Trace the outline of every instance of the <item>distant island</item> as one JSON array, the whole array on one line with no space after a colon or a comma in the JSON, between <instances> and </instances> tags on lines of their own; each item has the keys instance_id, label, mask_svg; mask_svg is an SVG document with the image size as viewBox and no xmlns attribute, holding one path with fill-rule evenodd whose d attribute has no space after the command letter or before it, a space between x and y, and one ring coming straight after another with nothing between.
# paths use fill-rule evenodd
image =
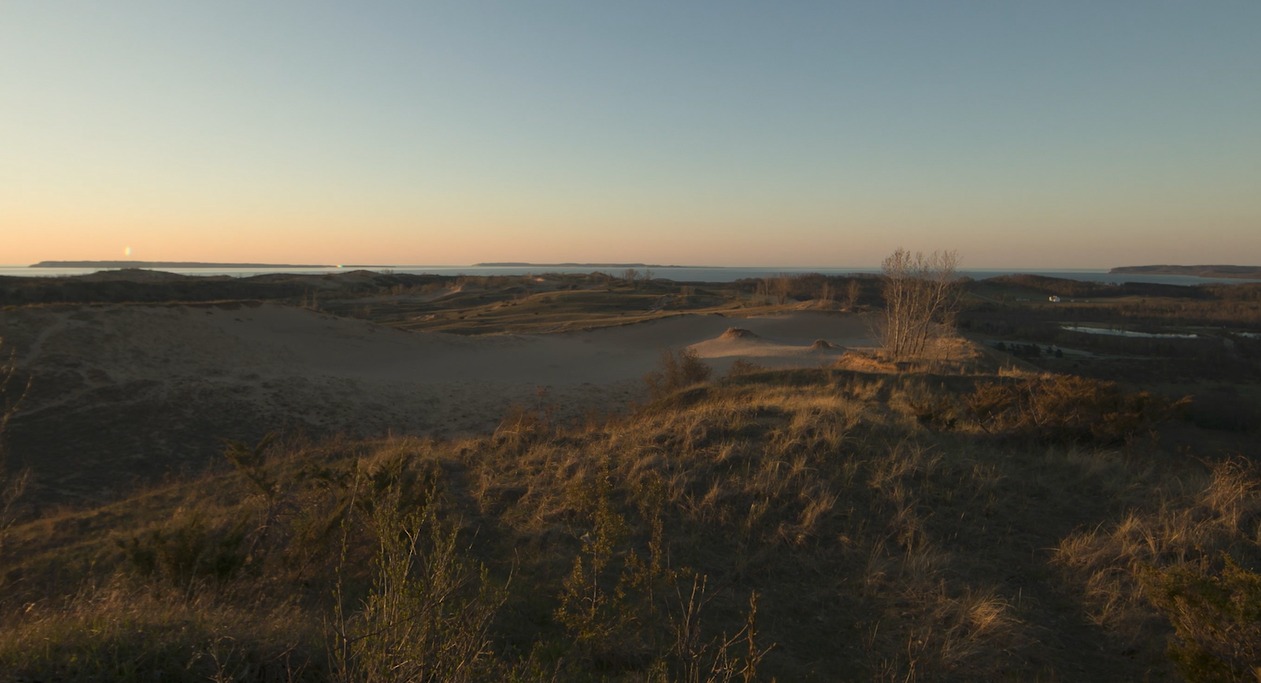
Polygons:
<instances>
[{"instance_id":1,"label":"distant island","mask_svg":"<svg viewBox=\"0 0 1261 683\"><path fill-rule=\"evenodd\" d=\"M1115 274L1177 275L1200 277L1261 279L1261 266L1217 265L1193 265L1189 266L1173 265L1145 265L1135 266L1113 267L1109 272Z\"/></svg>"},{"instance_id":2,"label":"distant island","mask_svg":"<svg viewBox=\"0 0 1261 683\"><path fill-rule=\"evenodd\" d=\"M554 263L506 262L485 262L472 264L472 267L513 267L517 268L526 267L581 267L604 268L700 268L705 266L689 266L667 265L636 263L582 263L576 262Z\"/></svg>"},{"instance_id":3,"label":"distant island","mask_svg":"<svg viewBox=\"0 0 1261 683\"><path fill-rule=\"evenodd\" d=\"M187 262L139 261L42 261L29 267L36 268L107 268L111 269L120 268L181 268L192 269L255 268L259 269L292 268L324 268L337 267L328 265L296 264L231 263Z\"/></svg>"}]
</instances>

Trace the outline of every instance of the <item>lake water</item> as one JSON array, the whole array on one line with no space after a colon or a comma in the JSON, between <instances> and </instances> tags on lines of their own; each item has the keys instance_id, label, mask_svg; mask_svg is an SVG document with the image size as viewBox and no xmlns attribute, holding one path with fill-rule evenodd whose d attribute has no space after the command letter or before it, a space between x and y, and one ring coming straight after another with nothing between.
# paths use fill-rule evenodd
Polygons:
<instances>
[{"instance_id":1,"label":"lake water","mask_svg":"<svg viewBox=\"0 0 1261 683\"><path fill-rule=\"evenodd\" d=\"M682 282L731 282L742 279L817 273L826 275L879 274L880 268L843 267L829 268L742 267L692 267L669 266L648 268L636 267L639 272L650 270L653 277ZM976 279L1015 274L1030 274L1084 281L1117 283L1126 282L1189 285L1216 283L1234 284L1261 280L1163 275L1111 274L1104 270L1038 270L962 269L960 274ZM581 274L599 272L620 276L626 271L625 267L565 266L434 266L400 265L388 267L371 267L365 269L410 274L430 274L456 276L523 275L548 273ZM224 275L240 277L271 273L320 274L344 272L359 268L351 267L274 269L260 268L168 268L159 270L188 275ZM45 277L61 277L88 274L102 270L98 268L35 268L23 266L0 266L0 276Z\"/></svg>"},{"instance_id":2,"label":"lake water","mask_svg":"<svg viewBox=\"0 0 1261 683\"><path fill-rule=\"evenodd\" d=\"M1109 336L1119 336L1133 338L1189 339L1194 339L1200 336L1194 333L1150 333L1113 328L1105 328L1092 326L1070 325L1062 325L1063 329L1082 333Z\"/></svg>"}]
</instances>

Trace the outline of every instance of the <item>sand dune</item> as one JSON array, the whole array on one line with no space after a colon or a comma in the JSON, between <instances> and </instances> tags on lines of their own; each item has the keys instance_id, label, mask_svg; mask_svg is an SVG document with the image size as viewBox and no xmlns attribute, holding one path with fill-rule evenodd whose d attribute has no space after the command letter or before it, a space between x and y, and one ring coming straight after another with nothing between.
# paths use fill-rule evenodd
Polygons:
<instances>
[{"instance_id":1,"label":"sand dune","mask_svg":"<svg viewBox=\"0 0 1261 683\"><path fill-rule=\"evenodd\" d=\"M728 365L740 358L768 367L789 367L829 363L844 353L846 347L871 345L873 341L865 333L867 328L864 319L851 316L805 312L798 312L779 316L743 319L738 327L729 327L716 337L691 344L687 346L717 368Z\"/></svg>"},{"instance_id":2,"label":"sand dune","mask_svg":"<svg viewBox=\"0 0 1261 683\"><path fill-rule=\"evenodd\" d=\"M217 458L225 439L250 441L273 429L372 436L393 431L447 436L491 431L513 404L553 405L561 416L614 411L643 396L642 375L656 367L663 350L691 347L720 371L741 356L764 366L819 365L841 349L811 350L810 345L820 337L840 346L871 344L863 318L813 312L737 320L716 315L689 315L594 331L538 336L492 335L474 337L400 331L355 319L339 318L296 307L263 304L49 306L0 310L0 330L22 369L34 377L32 388L7 437L13 459L40 472L74 472L61 481L42 481L46 490L68 491L81 498L105 498L133 483L116 471L145 481L175 469L196 469ZM749 331L749 337L723 338L723 333L733 325Z\"/></svg>"}]
</instances>

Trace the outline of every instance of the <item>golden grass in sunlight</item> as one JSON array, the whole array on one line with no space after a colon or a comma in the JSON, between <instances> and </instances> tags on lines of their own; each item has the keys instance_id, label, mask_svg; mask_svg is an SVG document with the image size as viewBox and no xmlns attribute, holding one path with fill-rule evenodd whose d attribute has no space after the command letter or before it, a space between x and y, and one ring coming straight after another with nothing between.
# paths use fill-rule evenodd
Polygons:
<instances>
[{"instance_id":1,"label":"golden grass in sunlight","mask_svg":"<svg viewBox=\"0 0 1261 683\"><path fill-rule=\"evenodd\" d=\"M145 675L160 668L185 681L223 676L261 680L389 680L388 671L412 670L414 679L515 680L1096 680L1167 679L1181 666L1166 656L1166 636L1177 637L1188 657L1223 657L1203 622L1213 603L1167 599L1173 586L1244 586L1257 566L1261 504L1256 471L1242 460L1207 463L1160 450L1154 439L1124 439L1052 420L1027 427L1037 406L1064 393L1104 397L1082 409L1139 404L1119 389L1042 377L874 372L835 368L753 372L678 383L628 416L564 424L542 403L509 411L492 435L466 439L278 440L228 446L228 463L202 477L154 489L120 505L73 511L16 525L4 563L0 667L42 677ZM1143 430L1172 415L1141 412ZM1021 397L1011 409L988 392Z\"/></svg>"}]
</instances>

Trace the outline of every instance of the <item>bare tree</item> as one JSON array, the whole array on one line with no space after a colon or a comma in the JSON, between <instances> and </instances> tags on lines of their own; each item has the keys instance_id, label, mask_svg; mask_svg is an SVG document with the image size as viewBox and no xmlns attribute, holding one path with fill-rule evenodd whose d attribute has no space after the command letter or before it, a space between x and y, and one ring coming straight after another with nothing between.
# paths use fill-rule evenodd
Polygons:
<instances>
[{"instance_id":1,"label":"bare tree","mask_svg":"<svg viewBox=\"0 0 1261 683\"><path fill-rule=\"evenodd\" d=\"M780 305L786 304L789 298L792 287L792 278L786 274L780 274L773 279L771 287L776 303Z\"/></svg>"},{"instance_id":2,"label":"bare tree","mask_svg":"<svg viewBox=\"0 0 1261 683\"><path fill-rule=\"evenodd\" d=\"M883 292L886 303L886 315L883 339L885 348L894 358L903 359L922 355L930 338L942 330L952 327L958 303L959 285L956 271L958 258L955 251L935 251L927 257L921 252L912 253L905 249L899 248L883 261Z\"/></svg>"},{"instance_id":3,"label":"bare tree","mask_svg":"<svg viewBox=\"0 0 1261 683\"><path fill-rule=\"evenodd\" d=\"M851 278L848 282L846 293L847 308L852 311L856 307L861 291L861 282L856 278Z\"/></svg>"}]
</instances>

